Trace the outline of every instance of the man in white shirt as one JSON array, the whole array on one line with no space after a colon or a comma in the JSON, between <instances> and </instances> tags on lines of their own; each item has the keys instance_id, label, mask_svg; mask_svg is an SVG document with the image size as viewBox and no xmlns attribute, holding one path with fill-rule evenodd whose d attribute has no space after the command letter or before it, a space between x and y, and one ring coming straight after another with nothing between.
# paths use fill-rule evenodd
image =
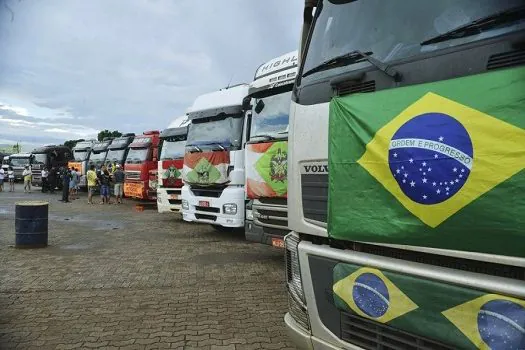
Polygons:
<instances>
[{"instance_id":1,"label":"man in white shirt","mask_svg":"<svg viewBox=\"0 0 525 350\"><path fill-rule=\"evenodd\" d=\"M3 168L0 168L0 192L4 191L3 190L3 186L5 174L5 172Z\"/></svg>"},{"instance_id":2,"label":"man in white shirt","mask_svg":"<svg viewBox=\"0 0 525 350\"><path fill-rule=\"evenodd\" d=\"M22 174L24 181L24 192L28 192L31 193L31 186L32 174L31 170L29 166L25 166L25 168Z\"/></svg>"},{"instance_id":3,"label":"man in white shirt","mask_svg":"<svg viewBox=\"0 0 525 350\"><path fill-rule=\"evenodd\" d=\"M41 172L42 186L42 191L43 193L47 192L49 186L48 185L48 177L49 173L46 166L45 166Z\"/></svg>"}]
</instances>

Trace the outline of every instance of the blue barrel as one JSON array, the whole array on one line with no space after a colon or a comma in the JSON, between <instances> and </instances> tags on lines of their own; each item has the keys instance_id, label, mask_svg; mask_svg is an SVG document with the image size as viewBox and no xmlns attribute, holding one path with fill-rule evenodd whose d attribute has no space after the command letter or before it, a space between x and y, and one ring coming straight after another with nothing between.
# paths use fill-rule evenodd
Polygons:
<instances>
[{"instance_id":1,"label":"blue barrel","mask_svg":"<svg viewBox=\"0 0 525 350\"><path fill-rule=\"evenodd\" d=\"M16 239L15 248L37 248L46 247L48 244L48 211L49 203L42 201L26 201L22 202L16 203L15 216L15 227Z\"/></svg>"}]
</instances>

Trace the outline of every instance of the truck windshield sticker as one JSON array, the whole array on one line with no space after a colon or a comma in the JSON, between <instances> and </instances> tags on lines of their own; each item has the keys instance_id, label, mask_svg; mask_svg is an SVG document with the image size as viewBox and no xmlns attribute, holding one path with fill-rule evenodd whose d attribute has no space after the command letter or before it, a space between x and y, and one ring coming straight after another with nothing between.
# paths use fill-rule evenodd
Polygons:
<instances>
[{"instance_id":1,"label":"truck windshield sticker","mask_svg":"<svg viewBox=\"0 0 525 350\"><path fill-rule=\"evenodd\" d=\"M525 90L525 80L512 78L525 75L525 67L367 94L335 97L330 104L329 149L329 192L328 231L331 238L382 243L420 245L436 248L462 250L524 257L525 253L525 218L522 214L525 204L515 194L525 191L525 121L519 111L525 109L525 102L521 92ZM493 94L493 89L498 89L498 95Z\"/></svg>"}]
</instances>

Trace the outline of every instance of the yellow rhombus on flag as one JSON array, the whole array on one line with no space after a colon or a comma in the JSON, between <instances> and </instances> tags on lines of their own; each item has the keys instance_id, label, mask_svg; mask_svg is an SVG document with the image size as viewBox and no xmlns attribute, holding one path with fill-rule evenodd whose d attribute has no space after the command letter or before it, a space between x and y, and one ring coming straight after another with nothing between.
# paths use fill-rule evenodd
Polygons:
<instances>
[{"instance_id":1,"label":"yellow rhombus on flag","mask_svg":"<svg viewBox=\"0 0 525 350\"><path fill-rule=\"evenodd\" d=\"M430 227L435 228L464 207L525 168L525 130L484 113L433 93L428 93L406 109L378 131L367 146L365 153L357 162L364 168L392 194L409 211ZM420 137L402 138L394 137L403 127L417 131L412 125L417 117L434 118L439 121L438 115L451 119L463 130L466 138L470 138L469 147L471 154L448 144L444 137L431 140ZM444 180L428 184L424 175L433 170L425 159L409 159L411 164L421 168L414 170L422 173L417 178L408 173L400 162L398 168L392 162L401 152L409 148L435 152L434 158L428 159L429 164L454 159L459 166L449 170L452 177Z\"/></svg>"}]
</instances>

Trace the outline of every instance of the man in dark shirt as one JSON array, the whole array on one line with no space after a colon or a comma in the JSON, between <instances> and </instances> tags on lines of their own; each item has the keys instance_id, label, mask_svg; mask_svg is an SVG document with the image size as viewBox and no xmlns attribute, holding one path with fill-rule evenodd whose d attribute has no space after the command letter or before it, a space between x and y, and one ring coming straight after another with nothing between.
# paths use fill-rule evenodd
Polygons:
<instances>
[{"instance_id":1,"label":"man in dark shirt","mask_svg":"<svg viewBox=\"0 0 525 350\"><path fill-rule=\"evenodd\" d=\"M67 203L69 202L69 184L71 177L70 168L69 170L66 166L63 170L62 177L62 202Z\"/></svg>"},{"instance_id":2,"label":"man in dark shirt","mask_svg":"<svg viewBox=\"0 0 525 350\"><path fill-rule=\"evenodd\" d=\"M98 178L100 185L100 193L102 202L99 204L110 204L110 197L109 190L110 180L110 176L109 172L106 167L107 166L102 166L102 167L98 176Z\"/></svg>"},{"instance_id":3,"label":"man in dark shirt","mask_svg":"<svg viewBox=\"0 0 525 350\"><path fill-rule=\"evenodd\" d=\"M120 166L121 165L116 164L116 169L113 174L113 179L115 184L114 187L114 194L116 198L116 202L120 204L121 203L122 203L123 190L123 186L125 178L125 174L122 170Z\"/></svg>"}]
</instances>

